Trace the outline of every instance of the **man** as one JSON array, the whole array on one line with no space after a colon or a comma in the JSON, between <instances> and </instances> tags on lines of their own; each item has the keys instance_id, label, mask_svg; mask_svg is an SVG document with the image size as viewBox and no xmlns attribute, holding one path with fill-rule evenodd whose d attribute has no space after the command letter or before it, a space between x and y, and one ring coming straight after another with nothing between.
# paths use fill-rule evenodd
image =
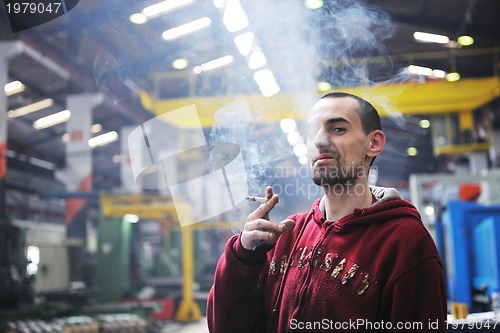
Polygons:
<instances>
[{"instance_id":1,"label":"man","mask_svg":"<svg viewBox=\"0 0 500 333\"><path fill-rule=\"evenodd\" d=\"M279 200L269 186L266 191L267 202L250 214L241 234L230 238L217 267L214 284L209 296L207 308L208 325L212 333L239 332L313 332L322 330L363 332L372 331L419 331L446 332L446 295L443 269L433 240L420 220L420 216L412 204L400 198L395 189L370 191L367 178L370 165L384 147L385 139L376 110L365 100L346 93L334 92L323 96L308 114L308 152L312 169L313 181L324 188L324 196L315 201L310 212L296 214L278 223L269 220L269 213Z\"/></svg>"}]
</instances>

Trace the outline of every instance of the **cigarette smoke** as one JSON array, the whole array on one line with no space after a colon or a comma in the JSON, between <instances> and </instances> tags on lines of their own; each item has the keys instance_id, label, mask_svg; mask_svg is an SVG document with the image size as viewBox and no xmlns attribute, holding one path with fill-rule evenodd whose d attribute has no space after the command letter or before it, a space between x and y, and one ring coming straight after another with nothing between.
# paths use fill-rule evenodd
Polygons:
<instances>
[{"instance_id":1,"label":"cigarette smoke","mask_svg":"<svg viewBox=\"0 0 500 333\"><path fill-rule=\"evenodd\" d=\"M383 43L395 33L395 26L389 14L378 8L366 6L357 1L327 1L321 10L312 11L305 8L301 2L279 1L263 1L245 7L262 50L268 58L268 64L278 78L278 82L283 93L294 97L304 116L319 96L315 93L318 80L328 81L334 90L361 85L370 87L376 84L386 84L407 79L400 73L393 73L393 65ZM245 172L249 183L250 194L262 195L265 185L291 181L286 179L276 179L277 167L291 164L298 168L304 168L308 166L299 166L290 146L279 127L263 122L266 112L264 104L260 110L252 110L242 101L225 106L216 114L214 126L209 136L209 142L232 142L239 146L245 160L246 168ZM386 110L394 122L400 126L404 126L404 120L400 113L393 109L388 102L391 96L372 96L367 88L365 97ZM382 57L384 61L377 63L369 63L370 57ZM271 55L268 50L275 51ZM249 86L253 82L248 80Z\"/></svg>"}]
</instances>

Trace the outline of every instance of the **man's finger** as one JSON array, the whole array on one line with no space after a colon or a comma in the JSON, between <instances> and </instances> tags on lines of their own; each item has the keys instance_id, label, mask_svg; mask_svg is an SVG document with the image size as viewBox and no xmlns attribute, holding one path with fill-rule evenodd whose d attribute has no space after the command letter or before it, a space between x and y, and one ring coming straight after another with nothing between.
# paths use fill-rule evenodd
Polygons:
<instances>
[{"instance_id":1,"label":"man's finger","mask_svg":"<svg viewBox=\"0 0 500 333\"><path fill-rule=\"evenodd\" d=\"M264 219L258 219L246 223L244 227L244 230L249 231L256 230L260 230L271 231L280 233L285 230L286 226L285 224L281 223L274 222Z\"/></svg>"},{"instance_id":2,"label":"man's finger","mask_svg":"<svg viewBox=\"0 0 500 333\"><path fill-rule=\"evenodd\" d=\"M278 225L283 225L283 230L282 232L286 230L290 230L294 228L296 224L296 222L294 220L288 219L279 223Z\"/></svg>"}]
</instances>

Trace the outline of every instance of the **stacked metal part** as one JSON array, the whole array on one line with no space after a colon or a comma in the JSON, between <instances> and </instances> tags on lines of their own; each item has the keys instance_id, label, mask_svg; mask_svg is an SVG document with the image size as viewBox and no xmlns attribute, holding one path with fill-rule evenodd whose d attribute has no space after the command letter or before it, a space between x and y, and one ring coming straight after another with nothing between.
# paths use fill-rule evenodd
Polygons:
<instances>
[{"instance_id":1,"label":"stacked metal part","mask_svg":"<svg viewBox=\"0 0 500 333\"><path fill-rule=\"evenodd\" d=\"M137 315L133 314L111 314L107 315L101 315L95 318L84 316L77 316L55 319L51 321L35 320L28 320L10 321L6 323L6 333L116 333L120 332L135 333L146 333L147 329L147 322Z\"/></svg>"}]
</instances>

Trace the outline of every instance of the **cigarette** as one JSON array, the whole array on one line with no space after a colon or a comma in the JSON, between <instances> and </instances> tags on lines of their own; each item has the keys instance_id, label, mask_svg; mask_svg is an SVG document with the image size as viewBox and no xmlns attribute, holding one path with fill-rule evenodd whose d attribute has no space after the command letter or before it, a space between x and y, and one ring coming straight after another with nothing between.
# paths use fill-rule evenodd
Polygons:
<instances>
[{"instance_id":1,"label":"cigarette","mask_svg":"<svg viewBox=\"0 0 500 333\"><path fill-rule=\"evenodd\" d=\"M252 201L259 202L263 203L268 201L268 199L264 197L252 196L246 196L246 199Z\"/></svg>"}]
</instances>

